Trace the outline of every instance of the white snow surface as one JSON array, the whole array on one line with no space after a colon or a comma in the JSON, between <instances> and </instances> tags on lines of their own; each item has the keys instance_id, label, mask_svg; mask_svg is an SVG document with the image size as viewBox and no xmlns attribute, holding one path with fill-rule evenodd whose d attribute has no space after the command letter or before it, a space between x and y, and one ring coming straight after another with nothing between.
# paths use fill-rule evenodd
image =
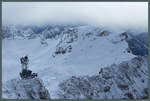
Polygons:
<instances>
[{"instance_id":1,"label":"white snow surface","mask_svg":"<svg viewBox=\"0 0 150 101\"><path fill-rule=\"evenodd\" d=\"M112 64L118 64L124 61L130 60L131 59L135 56L130 53L127 53L126 50L128 47L128 45L126 41L119 41L119 33L113 32L112 32L107 36L105 36L99 37L95 35L100 31L93 27L86 26L82 27L77 27L77 33L73 33L78 35L78 36L77 40L71 43L68 44L72 46L72 51L69 53L63 54L59 54L54 57L52 57L61 39L48 39L44 41L47 42L48 46L44 46L44 45L40 43L41 39L37 37L38 38L27 40L29 39L17 39L11 40L7 39L3 39L2 44L2 81L4 85L6 81L12 80L11 79L19 77L19 73L21 70L20 57L27 55L29 56L30 63L29 64L29 68L34 72L38 73L39 76L43 81L46 87L49 91L52 99L58 97L55 92L56 92L58 88L58 84L64 80L65 80L72 76L93 75L98 74L99 70L104 67L109 66ZM64 47L67 43L66 44L65 39L65 35L61 38L64 39L60 45ZM89 38L88 36L87 38L86 33L91 32L92 34ZM113 43L115 41L118 43Z\"/></svg>"}]
</instances>

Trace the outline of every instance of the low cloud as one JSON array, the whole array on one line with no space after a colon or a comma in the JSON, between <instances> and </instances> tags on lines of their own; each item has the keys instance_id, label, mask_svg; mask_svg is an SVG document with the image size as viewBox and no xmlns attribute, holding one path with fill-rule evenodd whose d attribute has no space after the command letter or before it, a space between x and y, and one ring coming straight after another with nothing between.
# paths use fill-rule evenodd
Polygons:
<instances>
[{"instance_id":1,"label":"low cloud","mask_svg":"<svg viewBox=\"0 0 150 101\"><path fill-rule=\"evenodd\" d=\"M148 3L146 2L35 2L19 2L4 2L2 5L2 20L3 24L54 24L83 24L100 25L116 27L128 27L147 28L148 26Z\"/></svg>"}]
</instances>

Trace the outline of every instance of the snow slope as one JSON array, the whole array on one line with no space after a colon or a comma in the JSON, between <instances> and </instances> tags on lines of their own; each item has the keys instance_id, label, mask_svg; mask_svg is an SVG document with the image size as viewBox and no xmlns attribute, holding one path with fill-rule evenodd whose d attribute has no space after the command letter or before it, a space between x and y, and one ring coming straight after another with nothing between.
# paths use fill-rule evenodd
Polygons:
<instances>
[{"instance_id":1,"label":"snow slope","mask_svg":"<svg viewBox=\"0 0 150 101\"><path fill-rule=\"evenodd\" d=\"M59 83L73 76L93 75L98 74L99 70L104 67L109 66L112 64L120 64L121 62L129 60L136 56L132 54L127 52L128 44L125 40L121 41L121 39L120 34L125 31L123 31L115 32L106 30L101 28L90 26L81 26L72 28L67 28L61 33L61 37L57 39L50 39L44 40L44 44L41 44L42 40L38 36L37 38L28 40L29 39L17 39L11 40L7 39L3 39L2 46L2 76L3 85L5 82L18 77L21 70L19 58L22 56L28 55L30 60L30 62L29 66L32 71L38 73L40 78L43 80L44 84L49 91L52 99L54 98L58 98L59 97L55 94L58 89L58 87ZM60 47L66 51L64 54L55 54L57 50L61 49L59 47ZM68 50L69 45L73 49Z\"/></svg>"},{"instance_id":2,"label":"snow slope","mask_svg":"<svg viewBox=\"0 0 150 101\"><path fill-rule=\"evenodd\" d=\"M32 69L36 72L40 71L43 68L49 66L49 58L48 54L50 54L53 48L54 46L55 48L56 41L49 41L50 43L48 44L52 47L46 47L40 43L40 39L38 37L37 39L27 40L17 40L19 39L14 40L10 40L4 39L2 43L2 58L3 58L2 62L3 70L2 68L3 77L3 81L8 81L6 80L11 79L18 76L20 74L18 74L21 70L20 57L23 56L28 55L30 60L33 61L29 63L30 70L31 69ZM41 62L42 59L42 64Z\"/></svg>"}]
</instances>

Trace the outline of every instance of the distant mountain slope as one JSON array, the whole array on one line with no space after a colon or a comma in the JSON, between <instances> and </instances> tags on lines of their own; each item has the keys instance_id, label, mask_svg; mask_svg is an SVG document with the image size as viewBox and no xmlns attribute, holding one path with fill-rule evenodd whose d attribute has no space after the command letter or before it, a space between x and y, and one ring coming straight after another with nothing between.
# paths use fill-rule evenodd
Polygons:
<instances>
[{"instance_id":1,"label":"distant mountain slope","mask_svg":"<svg viewBox=\"0 0 150 101\"><path fill-rule=\"evenodd\" d=\"M38 26L32 25L28 26L16 25L3 25L2 28L2 38L5 39L5 38L10 39L33 39L39 37L41 38L42 43L45 43L44 40L49 39L61 39L60 44L59 42L58 47L59 49L56 50L56 54L62 53L59 50L63 51L63 53L66 51L70 51L72 50L68 48L72 48L70 44L74 41L80 40L81 37L82 39L83 40L89 38L90 40L94 40L98 38L92 36L102 37L107 36L111 33L115 34L119 32L114 32L108 29L104 28L91 26L69 25L46 25ZM127 33L128 37L130 37L127 41L130 49L131 49L133 54L136 55L143 56L147 54L148 54L147 48L148 46L148 33L146 32L130 32L123 30L125 31L123 31L119 33L120 35L126 33ZM63 43L67 44L67 46L63 48L59 46L62 42L63 40ZM77 32L72 32L72 31L76 31Z\"/></svg>"},{"instance_id":2,"label":"distant mountain slope","mask_svg":"<svg viewBox=\"0 0 150 101\"><path fill-rule=\"evenodd\" d=\"M130 36L131 38L127 40L129 47L132 51L132 52L134 55L143 56L148 54L148 33L146 32L142 32L144 33L141 33L137 35L131 35L130 33Z\"/></svg>"},{"instance_id":3,"label":"distant mountain slope","mask_svg":"<svg viewBox=\"0 0 150 101\"><path fill-rule=\"evenodd\" d=\"M70 25L43 25L39 26L33 25L26 26L20 25L3 25L2 28L2 38L5 39L5 38L10 39L32 39L37 37L41 37L45 39L56 38L61 34L61 32L65 30L67 28L74 27L76 26Z\"/></svg>"}]
</instances>

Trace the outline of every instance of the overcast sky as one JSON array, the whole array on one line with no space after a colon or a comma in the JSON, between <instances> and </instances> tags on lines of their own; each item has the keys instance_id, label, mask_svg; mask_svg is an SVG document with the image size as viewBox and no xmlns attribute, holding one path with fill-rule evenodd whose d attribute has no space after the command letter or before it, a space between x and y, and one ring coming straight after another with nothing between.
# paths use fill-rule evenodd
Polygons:
<instances>
[{"instance_id":1,"label":"overcast sky","mask_svg":"<svg viewBox=\"0 0 150 101\"><path fill-rule=\"evenodd\" d=\"M148 3L146 2L95 2L38 2L34 3L28 2L6 2L2 4L2 16L3 24L43 24L47 23L62 24L67 24L72 23L79 24L77 23L86 24L115 26L128 26L134 27L132 26L147 28L148 24Z\"/></svg>"}]
</instances>

